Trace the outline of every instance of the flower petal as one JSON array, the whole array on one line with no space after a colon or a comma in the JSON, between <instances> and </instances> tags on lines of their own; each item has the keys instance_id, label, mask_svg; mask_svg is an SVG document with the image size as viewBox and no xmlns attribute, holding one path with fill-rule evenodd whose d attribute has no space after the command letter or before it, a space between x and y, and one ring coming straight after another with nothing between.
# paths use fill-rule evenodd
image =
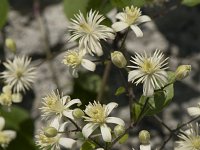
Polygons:
<instances>
[{"instance_id":1,"label":"flower petal","mask_svg":"<svg viewBox=\"0 0 200 150\"><path fill-rule=\"evenodd\" d=\"M125 126L125 124L123 120L119 118L115 117L107 117L106 119L106 123L112 123L117 124L123 126Z\"/></svg>"},{"instance_id":2,"label":"flower petal","mask_svg":"<svg viewBox=\"0 0 200 150\"><path fill-rule=\"evenodd\" d=\"M118 32L123 30L129 26L127 23L123 22L116 22L112 25L112 29L113 28L115 32Z\"/></svg>"},{"instance_id":3,"label":"flower petal","mask_svg":"<svg viewBox=\"0 0 200 150\"><path fill-rule=\"evenodd\" d=\"M76 146L76 141L70 138L60 138L59 140L59 144L63 146L65 148L70 149L74 149L75 144Z\"/></svg>"},{"instance_id":4,"label":"flower petal","mask_svg":"<svg viewBox=\"0 0 200 150\"><path fill-rule=\"evenodd\" d=\"M133 82L138 78L139 78L144 75L142 71L140 70L132 70L134 71L130 71L128 75L128 82L131 82L129 81Z\"/></svg>"},{"instance_id":5,"label":"flower petal","mask_svg":"<svg viewBox=\"0 0 200 150\"><path fill-rule=\"evenodd\" d=\"M106 124L102 124L100 127L102 136L104 141L107 142L111 142L112 138L110 131L110 129Z\"/></svg>"},{"instance_id":6,"label":"flower petal","mask_svg":"<svg viewBox=\"0 0 200 150\"><path fill-rule=\"evenodd\" d=\"M154 89L152 83L151 85L151 81L148 77L144 82L143 87L143 95L146 96L152 96L154 92Z\"/></svg>"},{"instance_id":7,"label":"flower petal","mask_svg":"<svg viewBox=\"0 0 200 150\"><path fill-rule=\"evenodd\" d=\"M131 29L133 30L137 37L143 37L143 33L139 27L135 25L131 25Z\"/></svg>"},{"instance_id":8,"label":"flower petal","mask_svg":"<svg viewBox=\"0 0 200 150\"><path fill-rule=\"evenodd\" d=\"M87 124L83 127L82 132L85 138L88 138L92 133L99 125L94 123L89 123Z\"/></svg>"},{"instance_id":9,"label":"flower petal","mask_svg":"<svg viewBox=\"0 0 200 150\"><path fill-rule=\"evenodd\" d=\"M14 139L16 136L16 132L12 130L5 130L3 131L2 131L6 136L10 138L10 140Z\"/></svg>"},{"instance_id":10,"label":"flower petal","mask_svg":"<svg viewBox=\"0 0 200 150\"><path fill-rule=\"evenodd\" d=\"M200 115L200 108L196 107L191 107L187 108L187 110L190 116L196 116Z\"/></svg>"},{"instance_id":11,"label":"flower petal","mask_svg":"<svg viewBox=\"0 0 200 150\"><path fill-rule=\"evenodd\" d=\"M0 117L0 130L1 132L4 127L5 125L5 119L2 117Z\"/></svg>"},{"instance_id":12,"label":"flower petal","mask_svg":"<svg viewBox=\"0 0 200 150\"><path fill-rule=\"evenodd\" d=\"M140 150L151 150L151 145L150 144L148 145L140 145Z\"/></svg>"},{"instance_id":13,"label":"flower petal","mask_svg":"<svg viewBox=\"0 0 200 150\"><path fill-rule=\"evenodd\" d=\"M141 16L137 19L136 24L138 25L142 23L151 21L151 18L150 17L146 15L143 15Z\"/></svg>"},{"instance_id":14,"label":"flower petal","mask_svg":"<svg viewBox=\"0 0 200 150\"><path fill-rule=\"evenodd\" d=\"M58 131L60 122L60 117L58 116L56 117L51 121L50 126L56 128Z\"/></svg>"},{"instance_id":15,"label":"flower petal","mask_svg":"<svg viewBox=\"0 0 200 150\"><path fill-rule=\"evenodd\" d=\"M82 104L80 100L81 99L74 99L70 101L65 105L65 108L69 108L71 106L75 104L79 105Z\"/></svg>"},{"instance_id":16,"label":"flower petal","mask_svg":"<svg viewBox=\"0 0 200 150\"><path fill-rule=\"evenodd\" d=\"M86 59L82 59L81 65L86 69L90 71L94 71L96 68L96 64L91 61Z\"/></svg>"},{"instance_id":17,"label":"flower petal","mask_svg":"<svg viewBox=\"0 0 200 150\"><path fill-rule=\"evenodd\" d=\"M64 112L63 110L63 115L73 120L74 120L74 118L72 114L73 110L65 110Z\"/></svg>"},{"instance_id":18,"label":"flower petal","mask_svg":"<svg viewBox=\"0 0 200 150\"><path fill-rule=\"evenodd\" d=\"M112 110L118 106L118 104L114 102L111 102L105 106L107 107L105 108L107 112L106 111L106 116L108 116L111 112Z\"/></svg>"}]
</instances>

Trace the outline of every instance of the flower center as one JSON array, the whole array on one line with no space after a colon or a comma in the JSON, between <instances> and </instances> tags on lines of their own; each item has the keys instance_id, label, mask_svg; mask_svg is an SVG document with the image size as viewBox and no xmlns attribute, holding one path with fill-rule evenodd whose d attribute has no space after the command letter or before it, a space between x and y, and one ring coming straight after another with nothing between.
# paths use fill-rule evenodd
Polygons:
<instances>
[{"instance_id":1,"label":"flower center","mask_svg":"<svg viewBox=\"0 0 200 150\"><path fill-rule=\"evenodd\" d=\"M53 112L60 113L62 113L65 108L64 107L60 101L58 100L52 99L48 99L46 103L47 107Z\"/></svg>"},{"instance_id":2,"label":"flower center","mask_svg":"<svg viewBox=\"0 0 200 150\"><path fill-rule=\"evenodd\" d=\"M0 132L0 145L3 144L8 144L10 140L11 139L2 132Z\"/></svg>"},{"instance_id":3,"label":"flower center","mask_svg":"<svg viewBox=\"0 0 200 150\"><path fill-rule=\"evenodd\" d=\"M23 73L21 70L17 70L16 73L17 78L20 79L22 77Z\"/></svg>"},{"instance_id":4,"label":"flower center","mask_svg":"<svg viewBox=\"0 0 200 150\"><path fill-rule=\"evenodd\" d=\"M192 143L193 147L197 150L200 150L200 137L199 136L195 137L193 140L192 138Z\"/></svg>"},{"instance_id":5,"label":"flower center","mask_svg":"<svg viewBox=\"0 0 200 150\"><path fill-rule=\"evenodd\" d=\"M78 67L76 66L80 65L81 61L81 59L78 52L76 51L68 51L67 54L66 53L64 60L63 58L63 63L69 66L74 67Z\"/></svg>"},{"instance_id":6,"label":"flower center","mask_svg":"<svg viewBox=\"0 0 200 150\"><path fill-rule=\"evenodd\" d=\"M41 142L42 143L46 145L50 145L54 143L56 143L57 139L57 137L50 138L42 134L40 134L38 138Z\"/></svg>"},{"instance_id":7,"label":"flower center","mask_svg":"<svg viewBox=\"0 0 200 150\"><path fill-rule=\"evenodd\" d=\"M141 65L142 70L146 73L148 74L152 74L154 71L154 66L151 61L147 59L148 60L143 61L145 62Z\"/></svg>"},{"instance_id":8,"label":"flower center","mask_svg":"<svg viewBox=\"0 0 200 150\"><path fill-rule=\"evenodd\" d=\"M140 18L141 14L140 8L135 7L131 6L131 8L127 7L124 9L125 14L126 12L126 18L127 16L126 21L129 25L130 25L134 23L138 18L139 16Z\"/></svg>"},{"instance_id":9,"label":"flower center","mask_svg":"<svg viewBox=\"0 0 200 150\"><path fill-rule=\"evenodd\" d=\"M81 23L80 25L80 29L84 32L88 33L88 34L92 33L93 30L92 29L87 23Z\"/></svg>"},{"instance_id":10,"label":"flower center","mask_svg":"<svg viewBox=\"0 0 200 150\"><path fill-rule=\"evenodd\" d=\"M0 96L0 103L3 105L10 106L12 103L12 95L9 93L2 93Z\"/></svg>"}]
</instances>

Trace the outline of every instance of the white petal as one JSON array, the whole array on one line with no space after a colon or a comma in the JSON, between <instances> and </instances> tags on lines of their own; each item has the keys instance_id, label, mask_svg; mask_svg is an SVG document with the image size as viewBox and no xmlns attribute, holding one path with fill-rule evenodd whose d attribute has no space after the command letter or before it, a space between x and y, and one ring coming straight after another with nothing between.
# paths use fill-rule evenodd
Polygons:
<instances>
[{"instance_id":1,"label":"white petal","mask_svg":"<svg viewBox=\"0 0 200 150\"><path fill-rule=\"evenodd\" d=\"M65 148L70 149L74 149L75 144L76 146L76 141L70 138L60 138L59 140L59 144L63 146Z\"/></svg>"},{"instance_id":2,"label":"white petal","mask_svg":"<svg viewBox=\"0 0 200 150\"><path fill-rule=\"evenodd\" d=\"M152 96L154 93L154 89L152 84L151 83L150 79L147 78L144 83L143 86L143 95L146 96Z\"/></svg>"},{"instance_id":3,"label":"white petal","mask_svg":"<svg viewBox=\"0 0 200 150\"><path fill-rule=\"evenodd\" d=\"M150 144L148 145L140 145L140 150L151 150L151 145Z\"/></svg>"},{"instance_id":4,"label":"white petal","mask_svg":"<svg viewBox=\"0 0 200 150\"><path fill-rule=\"evenodd\" d=\"M196 107L191 107L187 108L187 110L190 116L196 116L200 115L200 108Z\"/></svg>"},{"instance_id":5,"label":"white petal","mask_svg":"<svg viewBox=\"0 0 200 150\"><path fill-rule=\"evenodd\" d=\"M23 99L21 94L19 93L15 93L17 94L12 94L12 101L16 103L18 103L22 102L22 98Z\"/></svg>"},{"instance_id":6,"label":"white petal","mask_svg":"<svg viewBox=\"0 0 200 150\"><path fill-rule=\"evenodd\" d=\"M0 130L1 132L4 127L5 125L5 119L2 117L0 117Z\"/></svg>"},{"instance_id":7,"label":"white petal","mask_svg":"<svg viewBox=\"0 0 200 150\"><path fill-rule=\"evenodd\" d=\"M65 110L64 112L63 110L63 115L73 120L74 120L74 118L72 114L73 110Z\"/></svg>"},{"instance_id":8,"label":"white petal","mask_svg":"<svg viewBox=\"0 0 200 150\"><path fill-rule=\"evenodd\" d=\"M110 132L110 128L105 124L102 124L100 127L102 136L104 141L107 142L111 142L112 137Z\"/></svg>"},{"instance_id":9,"label":"white petal","mask_svg":"<svg viewBox=\"0 0 200 150\"><path fill-rule=\"evenodd\" d=\"M81 103L82 102L78 99L74 99L70 101L65 105L65 108L69 108L71 106L75 104L80 105Z\"/></svg>"},{"instance_id":10,"label":"white petal","mask_svg":"<svg viewBox=\"0 0 200 150\"><path fill-rule=\"evenodd\" d=\"M69 72L74 78L78 78L78 70L74 68L69 67Z\"/></svg>"},{"instance_id":11,"label":"white petal","mask_svg":"<svg viewBox=\"0 0 200 150\"><path fill-rule=\"evenodd\" d=\"M106 119L106 123L112 123L117 124L123 126L125 126L125 124L123 120L119 118L115 117L107 117Z\"/></svg>"},{"instance_id":12,"label":"white petal","mask_svg":"<svg viewBox=\"0 0 200 150\"><path fill-rule=\"evenodd\" d=\"M143 33L139 27L135 25L131 25L131 29L133 30L137 37L142 37L143 35Z\"/></svg>"},{"instance_id":13,"label":"white petal","mask_svg":"<svg viewBox=\"0 0 200 150\"><path fill-rule=\"evenodd\" d=\"M94 149L97 150L105 150L102 148L96 148L98 149Z\"/></svg>"},{"instance_id":14,"label":"white petal","mask_svg":"<svg viewBox=\"0 0 200 150\"><path fill-rule=\"evenodd\" d=\"M91 61L86 59L82 59L81 65L86 69L90 71L94 71L96 68L96 64Z\"/></svg>"},{"instance_id":15,"label":"white petal","mask_svg":"<svg viewBox=\"0 0 200 150\"><path fill-rule=\"evenodd\" d=\"M112 29L113 28L115 32L118 32L123 30L129 26L127 23L123 22L116 22L112 25Z\"/></svg>"},{"instance_id":16,"label":"white petal","mask_svg":"<svg viewBox=\"0 0 200 150\"><path fill-rule=\"evenodd\" d=\"M65 130L65 128L68 123L69 122L65 122L61 124L59 128L59 132L64 132Z\"/></svg>"},{"instance_id":17,"label":"white petal","mask_svg":"<svg viewBox=\"0 0 200 150\"><path fill-rule=\"evenodd\" d=\"M50 124L50 126L56 128L58 130L59 129L60 119L58 116L54 118Z\"/></svg>"},{"instance_id":18,"label":"white petal","mask_svg":"<svg viewBox=\"0 0 200 150\"><path fill-rule=\"evenodd\" d=\"M143 15L141 16L137 19L136 24L138 25L145 22L151 21L151 18L150 17L146 15Z\"/></svg>"},{"instance_id":19,"label":"white petal","mask_svg":"<svg viewBox=\"0 0 200 150\"><path fill-rule=\"evenodd\" d=\"M92 133L99 125L97 124L91 123L86 124L83 128L82 131L82 132L84 136L84 137L88 138Z\"/></svg>"},{"instance_id":20,"label":"white petal","mask_svg":"<svg viewBox=\"0 0 200 150\"><path fill-rule=\"evenodd\" d=\"M11 140L15 138L16 136L16 132L12 130L5 130L1 132L5 133L4 134L8 136Z\"/></svg>"},{"instance_id":21,"label":"white petal","mask_svg":"<svg viewBox=\"0 0 200 150\"><path fill-rule=\"evenodd\" d=\"M132 70L134 71L130 71L128 75L128 82L131 82L129 81L133 82L138 78L142 76L143 76L143 75L142 71L138 70Z\"/></svg>"},{"instance_id":22,"label":"white petal","mask_svg":"<svg viewBox=\"0 0 200 150\"><path fill-rule=\"evenodd\" d=\"M105 113L107 113L106 116L108 116L111 112L112 110L118 106L118 104L114 102L111 102L105 106L107 107L105 108L107 112Z\"/></svg>"}]
</instances>

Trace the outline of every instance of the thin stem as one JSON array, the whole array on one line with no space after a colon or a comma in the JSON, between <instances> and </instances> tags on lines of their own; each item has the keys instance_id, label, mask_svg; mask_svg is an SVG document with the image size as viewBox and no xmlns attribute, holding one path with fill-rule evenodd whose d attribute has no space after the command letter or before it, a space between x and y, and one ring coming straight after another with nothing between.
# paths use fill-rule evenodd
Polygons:
<instances>
[{"instance_id":1,"label":"thin stem","mask_svg":"<svg viewBox=\"0 0 200 150\"><path fill-rule=\"evenodd\" d=\"M121 51L122 51L122 47L123 48L128 34L130 29L130 27L129 27L126 32L124 36L123 40L119 49Z\"/></svg>"}]
</instances>

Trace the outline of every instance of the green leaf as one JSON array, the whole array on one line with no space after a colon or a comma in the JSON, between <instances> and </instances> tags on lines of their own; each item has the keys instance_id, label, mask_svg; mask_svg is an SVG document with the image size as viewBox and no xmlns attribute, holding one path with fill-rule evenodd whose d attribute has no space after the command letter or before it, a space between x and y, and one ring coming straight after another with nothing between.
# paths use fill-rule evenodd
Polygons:
<instances>
[{"instance_id":1,"label":"green leaf","mask_svg":"<svg viewBox=\"0 0 200 150\"><path fill-rule=\"evenodd\" d=\"M200 4L200 0L182 0L182 4L190 7L195 6L199 4Z\"/></svg>"},{"instance_id":2,"label":"green leaf","mask_svg":"<svg viewBox=\"0 0 200 150\"><path fill-rule=\"evenodd\" d=\"M1 0L0 5L0 29L4 26L7 20L8 11L9 9L9 5L7 0Z\"/></svg>"},{"instance_id":3,"label":"green leaf","mask_svg":"<svg viewBox=\"0 0 200 150\"><path fill-rule=\"evenodd\" d=\"M140 7L144 6L144 5L146 1L144 0L111 0L111 4L115 7L119 8L123 8L127 6L131 6L132 5L136 7Z\"/></svg>"},{"instance_id":4,"label":"green leaf","mask_svg":"<svg viewBox=\"0 0 200 150\"><path fill-rule=\"evenodd\" d=\"M116 90L115 95L118 96L124 93L125 93L126 89L122 86L120 87Z\"/></svg>"},{"instance_id":5,"label":"green leaf","mask_svg":"<svg viewBox=\"0 0 200 150\"><path fill-rule=\"evenodd\" d=\"M120 138L119 142L120 144L124 144L128 139L129 135L127 134L126 134Z\"/></svg>"},{"instance_id":6,"label":"green leaf","mask_svg":"<svg viewBox=\"0 0 200 150\"><path fill-rule=\"evenodd\" d=\"M88 141L85 141L82 145L80 150L94 150L96 146L92 141L86 140Z\"/></svg>"},{"instance_id":7,"label":"green leaf","mask_svg":"<svg viewBox=\"0 0 200 150\"><path fill-rule=\"evenodd\" d=\"M86 14L86 11L89 0L64 0L64 9L65 15L66 15L68 19L73 18L75 14L79 13L80 10L83 14Z\"/></svg>"}]
</instances>

